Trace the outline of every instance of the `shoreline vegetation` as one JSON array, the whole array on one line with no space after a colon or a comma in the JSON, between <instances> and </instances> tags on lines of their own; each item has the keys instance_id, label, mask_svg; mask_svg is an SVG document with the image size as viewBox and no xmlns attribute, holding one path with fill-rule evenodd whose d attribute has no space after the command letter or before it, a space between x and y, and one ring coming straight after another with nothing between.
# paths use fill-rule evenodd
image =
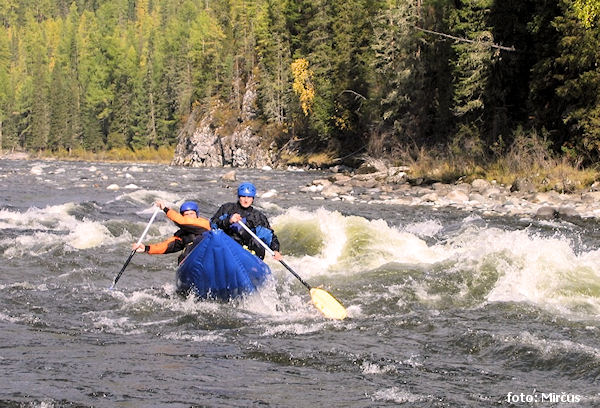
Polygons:
<instances>
[{"instance_id":1,"label":"shoreline vegetation","mask_svg":"<svg viewBox=\"0 0 600 408\"><path fill-rule=\"evenodd\" d=\"M145 163L168 164L173 160L175 147L170 147L163 146L156 148L145 148L134 150L127 148L119 148L95 152L82 149L73 149L69 151L64 149L56 150L58 151L43 150L35 152L21 151L12 151L4 150L0 151L0 159L31 160L53 160L97 162L136 162Z\"/></svg>"},{"instance_id":2,"label":"shoreline vegetation","mask_svg":"<svg viewBox=\"0 0 600 408\"><path fill-rule=\"evenodd\" d=\"M555 191L560 194L578 193L600 189L600 171L594 167L583 167L577 162L569 159L567 155L553 154L546 141L533 134L518 136L505 154L490 158L478 157L449 149L443 152L421 149L405 150L394 158L380 158L367 154L354 162L353 166L346 166L333 156L323 152L317 152L312 155L282 156L277 168L331 169L335 171L366 176L370 173L380 173L386 169L403 168L402 182L414 185L430 185L437 183L452 185L471 182L478 179L509 188L512 191L543 192ZM80 149L51 151L45 150L34 152L1 150L0 155L2 159L60 160L71 161L129 162L170 164L174 157L175 147L162 147L156 148L148 147L136 150L121 148L95 152Z\"/></svg>"}]
</instances>

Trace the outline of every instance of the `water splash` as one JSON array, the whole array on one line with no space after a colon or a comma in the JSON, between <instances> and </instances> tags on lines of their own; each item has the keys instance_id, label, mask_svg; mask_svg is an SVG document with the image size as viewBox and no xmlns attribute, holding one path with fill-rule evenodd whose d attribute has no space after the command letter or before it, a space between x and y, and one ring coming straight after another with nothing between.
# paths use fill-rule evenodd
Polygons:
<instances>
[{"instance_id":1,"label":"water splash","mask_svg":"<svg viewBox=\"0 0 600 408\"><path fill-rule=\"evenodd\" d=\"M112 238L108 229L101 222L84 219L79 219L70 213L78 206L72 202L60 205L50 206L42 209L30 208L23 213L16 211L0 210L0 229L14 233L0 240L0 248L4 248L3 257L10 258L31 254L38 255L49 251L61 245L66 251L92 248L100 246Z\"/></svg>"},{"instance_id":2,"label":"water splash","mask_svg":"<svg viewBox=\"0 0 600 408\"><path fill-rule=\"evenodd\" d=\"M412 298L436 308L459 306L473 307L496 302L525 302L549 311L576 318L596 316L600 313L600 250L576 253L572 241L560 235L549 237L531 233L526 229L510 231L465 223L463 228L447 241L430 246L416 235L430 235L439 232L439 225L434 222L424 222L403 230L389 225L383 220L369 220L361 217L344 215L323 209L310 213L292 209L272 220L274 227L281 239L283 253L290 257L289 263L308 277L341 275L366 285L381 284L385 291L368 291L373 297L368 303L389 295L401 305Z\"/></svg>"}]
</instances>

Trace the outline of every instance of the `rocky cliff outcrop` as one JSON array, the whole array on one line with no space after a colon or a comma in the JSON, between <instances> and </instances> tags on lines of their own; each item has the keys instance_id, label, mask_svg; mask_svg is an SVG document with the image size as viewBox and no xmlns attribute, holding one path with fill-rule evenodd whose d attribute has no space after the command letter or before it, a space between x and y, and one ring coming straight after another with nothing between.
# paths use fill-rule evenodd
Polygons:
<instances>
[{"instance_id":1,"label":"rocky cliff outcrop","mask_svg":"<svg viewBox=\"0 0 600 408\"><path fill-rule=\"evenodd\" d=\"M252 125L256 115L256 84L251 80L247 85L238 119L234 125L217 124L215 118L220 109L225 109L223 105L214 106L208 113L202 113L197 107L191 114L178 136L178 142L172 164L194 167L216 167L220 166L243 167L253 167L260 168L266 166L274 167L274 155L273 146L265 147L262 142L261 136L254 131Z\"/></svg>"}]
</instances>

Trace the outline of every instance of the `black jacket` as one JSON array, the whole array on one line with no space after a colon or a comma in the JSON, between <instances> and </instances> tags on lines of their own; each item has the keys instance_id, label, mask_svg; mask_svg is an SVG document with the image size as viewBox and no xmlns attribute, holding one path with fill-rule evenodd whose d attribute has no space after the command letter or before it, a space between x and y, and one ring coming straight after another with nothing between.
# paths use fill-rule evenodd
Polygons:
<instances>
[{"instance_id":1,"label":"black jacket","mask_svg":"<svg viewBox=\"0 0 600 408\"><path fill-rule=\"evenodd\" d=\"M229 220L232 215L236 213L241 214L243 222L264 242L274 251L279 251L280 245L277 237L272 229L266 216L260 211L251 206L247 208L243 208L238 201L234 203L227 203L221 206L211 219L212 226L221 229L239 243L253 252L262 259L264 259L265 251L263 247L258 243L240 226L236 224L230 224Z\"/></svg>"}]
</instances>

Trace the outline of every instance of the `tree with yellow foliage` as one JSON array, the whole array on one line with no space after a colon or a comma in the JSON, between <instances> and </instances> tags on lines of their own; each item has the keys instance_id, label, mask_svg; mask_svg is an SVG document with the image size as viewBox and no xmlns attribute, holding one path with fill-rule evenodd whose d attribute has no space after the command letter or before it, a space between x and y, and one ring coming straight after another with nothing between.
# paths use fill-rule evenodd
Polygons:
<instances>
[{"instance_id":1,"label":"tree with yellow foliage","mask_svg":"<svg viewBox=\"0 0 600 408\"><path fill-rule=\"evenodd\" d=\"M592 27L600 16L600 0L575 0L573 4L577 17L582 21L584 26L588 28Z\"/></svg>"},{"instance_id":2,"label":"tree with yellow foliage","mask_svg":"<svg viewBox=\"0 0 600 408\"><path fill-rule=\"evenodd\" d=\"M312 110L312 106L315 95L315 89L312 80L313 76L313 72L309 67L309 61L303 58L298 58L291 65L292 74L294 79L293 84L293 90L299 97L302 109L306 117Z\"/></svg>"}]
</instances>

